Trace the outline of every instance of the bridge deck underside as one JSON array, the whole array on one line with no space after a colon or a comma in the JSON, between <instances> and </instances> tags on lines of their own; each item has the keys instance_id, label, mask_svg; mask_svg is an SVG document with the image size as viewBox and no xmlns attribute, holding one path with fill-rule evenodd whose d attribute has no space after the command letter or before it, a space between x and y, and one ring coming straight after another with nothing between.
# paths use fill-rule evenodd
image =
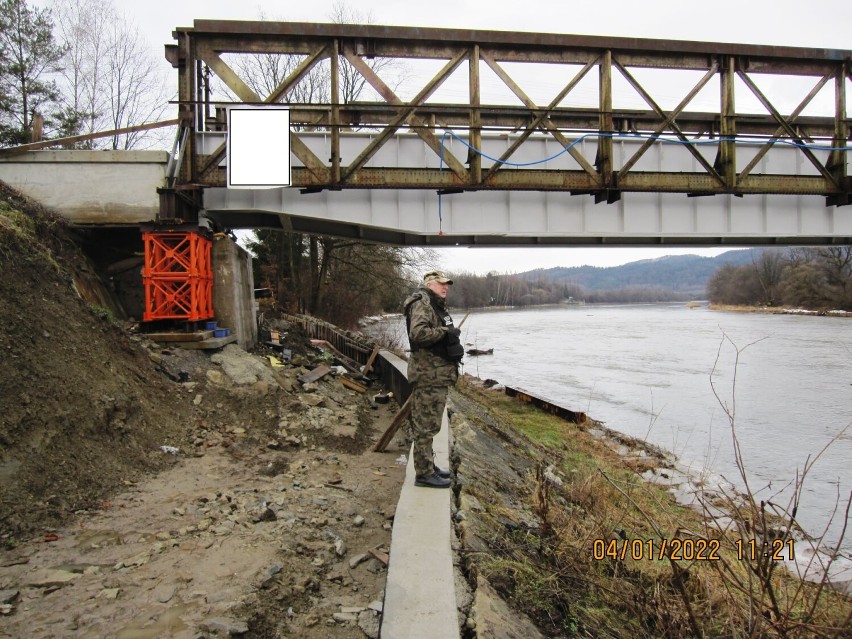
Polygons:
<instances>
[{"instance_id":1,"label":"bridge deck underside","mask_svg":"<svg viewBox=\"0 0 852 639\"><path fill-rule=\"evenodd\" d=\"M826 206L825 198L817 195L722 195L690 197L681 193L643 192L625 193L617 203L596 203L594 198L565 190L468 190L446 194L420 189L352 189L311 192L297 188L255 189L206 188L205 193L205 214L221 226L232 228L266 227L405 245L486 245L490 246L557 245L745 245L768 244L797 245L849 244L852 239L852 209ZM402 135L387 143L366 168L384 171L421 169L448 172L409 136ZM694 158L677 145L656 142L633 174L639 178L646 172L678 176L683 183L700 179ZM792 148L779 147L764 155L759 164L762 175L773 175L794 184L817 178L815 169ZM522 157L543 158L553 156L553 141L540 136L526 141ZM573 158L564 154L530 172L545 175L569 171ZM625 139L614 145L616 167L645 141ZM315 153L321 154L329 141L322 133L302 137ZM483 147L497 154L512 141L507 136L483 140ZM363 134L346 139L342 147L353 154L371 138ZM739 155L745 164L757 150L746 148ZM201 144L216 145L216 138L209 138Z\"/></svg>"},{"instance_id":2,"label":"bridge deck underside","mask_svg":"<svg viewBox=\"0 0 852 639\"><path fill-rule=\"evenodd\" d=\"M413 246L536 246L627 246L772 245L803 246L852 244L852 217L841 210L825 207L822 198L811 196L717 196L710 198L688 198L673 195L633 194L628 201L602 207L589 199L554 193L473 192L443 197L439 218L437 196L419 191L371 191L302 195L283 188L253 195L216 189L207 192L207 216L221 226L234 229L265 228L358 239L366 241Z\"/></svg>"}]
</instances>

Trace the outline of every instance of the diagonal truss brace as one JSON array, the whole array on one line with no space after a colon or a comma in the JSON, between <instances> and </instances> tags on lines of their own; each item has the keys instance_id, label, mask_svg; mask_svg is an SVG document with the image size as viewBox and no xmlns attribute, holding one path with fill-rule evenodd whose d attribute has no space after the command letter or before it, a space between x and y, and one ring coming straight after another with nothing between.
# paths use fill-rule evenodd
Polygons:
<instances>
[{"instance_id":1,"label":"diagonal truss brace","mask_svg":"<svg viewBox=\"0 0 852 639\"><path fill-rule=\"evenodd\" d=\"M286 78L278 86L269 96L262 100L216 52L210 49L201 49L199 56L227 86L245 103L275 103L294 86L322 59L328 56L327 47L323 46L310 55ZM327 179L328 169L324 164L302 141L295 132L289 131L290 151L302 161L306 168L319 179ZM223 143L206 159L199 172L202 177L207 174L221 162L226 152L226 144Z\"/></svg>"},{"instance_id":2,"label":"diagonal truss brace","mask_svg":"<svg viewBox=\"0 0 852 639\"><path fill-rule=\"evenodd\" d=\"M696 85L670 113L663 117L663 121L655 128L648 138L632 157L627 160L621 168L617 176L617 181L622 179L655 142L663 131L673 123L683 110L715 75L718 71L719 67L716 61Z\"/></svg>"},{"instance_id":3,"label":"diagonal truss brace","mask_svg":"<svg viewBox=\"0 0 852 639\"><path fill-rule=\"evenodd\" d=\"M675 116L667 114L656 102L622 64L613 58L613 64L653 110L664 120L664 125L667 125L685 145L687 149L696 159L702 166L709 175L721 185L725 187L725 182L715 169L693 145L689 144L689 140L674 120ZM706 74L703 80L710 80Z\"/></svg>"},{"instance_id":4,"label":"diagonal truss brace","mask_svg":"<svg viewBox=\"0 0 852 639\"><path fill-rule=\"evenodd\" d=\"M847 178L850 122L846 102L852 71L849 52L710 43L640 41L566 35L290 23L197 21L193 28L177 28L175 45L166 45L166 56L179 75L180 119L193 131L212 135L187 135L181 171L173 174L177 189L189 190L221 185L224 175L219 168L226 146L220 146L211 154L199 145L220 137L225 129L220 116L229 103L212 100L207 77L213 72L235 97L233 105L286 103L298 83L327 63L331 74L331 94L313 95L305 105L292 103L291 153L304 166L294 173L294 186L309 188L382 188L441 189L451 185L474 190L540 190L595 194L596 201L612 201L610 195L625 192L673 192L690 194L786 194L825 195L829 205L849 204L852 179ZM433 60L451 64L413 99L400 100L372 67L373 58ZM675 107L663 109L651 98L654 89L629 75L645 68L697 71L697 84ZM229 55L265 53L290 57L299 66L270 90L257 90ZM548 170L518 164L517 170L505 170L539 132L558 141L580 166ZM812 78L814 87L796 108L780 113L755 85L766 74ZM379 166L377 151L402 131L415 133L450 166L444 172L429 167L419 155L407 155L399 167L389 156L389 166ZM441 142L442 130L467 130L472 148L482 149L481 132L512 132L496 158L483 171L479 153L449 155ZM637 168L670 129L694 157L695 169ZM548 80L560 94L538 106L519 87L525 65L570 65L576 78L559 71ZM808 175L764 173L759 165L785 143L815 148L800 149ZM383 96L341 105L336 86L342 62L348 59L359 78ZM446 76L468 61L470 104L434 101ZM484 60L514 97L482 105L479 61ZM636 108L613 100L611 69L613 64L646 104ZM688 111L715 75L720 76L720 109L708 112ZM565 104L596 65L600 68L599 104L582 95L575 106ZM734 79L738 76L766 108L739 112L733 99ZM613 162L612 139L628 129L645 139L621 148L632 150L620 166ZM834 116L807 114L832 79L835 85ZM571 148L572 132L599 138L597 160L585 159L584 148ZM739 132L754 138L756 145L741 168L735 165ZM693 138L709 135L718 139L717 161L703 157ZM310 151L326 130L330 132L331 158L320 161L321 150ZM340 162L342 132L353 133L344 139L356 160L348 166ZM830 151L825 162L819 149ZM217 115L208 115L213 104Z\"/></svg>"},{"instance_id":5,"label":"diagonal truss brace","mask_svg":"<svg viewBox=\"0 0 852 639\"><path fill-rule=\"evenodd\" d=\"M805 141L802 138L792 127L788 121L777 110L746 73L737 68L737 74L754 94L763 105L778 122L789 137L801 145L800 150L817 169L826 180L839 188L833 175L805 145Z\"/></svg>"},{"instance_id":6,"label":"diagonal truss brace","mask_svg":"<svg viewBox=\"0 0 852 639\"><path fill-rule=\"evenodd\" d=\"M537 129L547 129L546 121L552 112L588 73L595 66L599 63L599 57L588 62L575 76L557 95L543 111L526 126L524 131L490 168L488 172L482 179L482 183L486 183L528 138ZM592 167L588 167L592 170L592 176L598 178L597 174ZM556 136L559 132L552 129L548 129ZM564 146L566 141L559 141Z\"/></svg>"},{"instance_id":7,"label":"diagonal truss brace","mask_svg":"<svg viewBox=\"0 0 852 639\"><path fill-rule=\"evenodd\" d=\"M426 121L415 115L417 107L423 104L428 97L438 89L446 78L467 58L468 52L463 50L447 63L421 90L409 103L404 103L359 56L348 50L343 50L344 56L377 92L390 104L401 107L397 115L346 169L345 173L341 176L341 181L345 182L351 178L407 120L416 125L413 130L435 153L439 155L452 171L465 183L468 179L468 172L457 158L444 149Z\"/></svg>"},{"instance_id":8,"label":"diagonal truss brace","mask_svg":"<svg viewBox=\"0 0 852 639\"><path fill-rule=\"evenodd\" d=\"M550 122L542 117L541 123L563 147L568 149L569 154L577 161L586 173L600 183L600 176L596 170L576 148L570 146L570 141ZM492 57L483 53L481 57L506 85L525 105L529 110L535 110L539 108ZM555 105L548 108L553 109ZM574 85L569 85L572 89Z\"/></svg>"},{"instance_id":9,"label":"diagonal truss brace","mask_svg":"<svg viewBox=\"0 0 852 639\"><path fill-rule=\"evenodd\" d=\"M779 138L784 134L786 130L784 126L780 126L772 136L743 170L740 174L739 179L741 181L746 178L758 163L772 147ZM813 88L786 120L791 125L795 122L801 113L832 77L830 73L820 79Z\"/></svg>"}]
</instances>

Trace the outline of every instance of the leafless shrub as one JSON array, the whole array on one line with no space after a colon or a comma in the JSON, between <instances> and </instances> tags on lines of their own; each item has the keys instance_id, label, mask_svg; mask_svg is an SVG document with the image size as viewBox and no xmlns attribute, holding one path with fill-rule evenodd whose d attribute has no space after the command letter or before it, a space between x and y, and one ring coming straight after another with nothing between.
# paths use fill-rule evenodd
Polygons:
<instances>
[{"instance_id":1,"label":"leafless shrub","mask_svg":"<svg viewBox=\"0 0 852 639\"><path fill-rule=\"evenodd\" d=\"M697 495L705 516L703 530L692 530L680 523L668 538L665 533L672 527L659 524L648 508L639 504L625 484L601 473L652 529L658 546L666 539L671 546L659 558L668 561L670 572L667 580L657 582L655 589L665 583L677 595L678 605L655 591L651 594L645 592L635 600L638 612L655 614L655 624L667 629L663 636L727 636L753 639L784 638L823 638L847 636L852 610L847 599L832 590L830 582L831 567L840 555L840 548L846 531L845 524L834 547L824 548L825 532L811 539L802 533L796 517L808 474L825 451L849 429L849 424L805 464L788 485L768 499L758 499L754 493L737 433L736 410L736 387L739 358L745 348L739 348L724 334L714 368L715 373L723 346L728 344L736 350L729 399L725 400L711 372L711 384L715 396L728 419L742 493L720 487ZM715 549L713 561L686 561L673 553L672 540L700 542ZM785 569L801 544L809 546L811 560L796 574ZM852 499L850 494L842 508L839 498L832 517L841 512L847 522ZM780 496L785 488L792 493L785 504Z\"/></svg>"},{"instance_id":2,"label":"leafless shrub","mask_svg":"<svg viewBox=\"0 0 852 639\"><path fill-rule=\"evenodd\" d=\"M848 623L852 610L846 616L846 624L838 624L839 619L820 604L830 586L831 567L839 556L846 529L845 523L833 548L825 548L826 533L841 504L839 495L826 528L819 536L812 537L802 534L796 517L808 475L817 461L852 425L848 424L815 455L807 458L801 471L783 488L767 499L758 499L752 489L737 433L736 410L736 386L739 357L752 343L740 348L724 333L712 372L716 371L723 346L728 343L735 351L734 372L730 390L730 401L724 400L711 372L711 384L715 396L728 420L740 482L745 488L743 495L721 490L722 499L711 505L704 497L702 503L708 516L719 509L728 514L731 522L722 538L739 562L719 562L715 565L732 600L741 602L739 609L741 628L747 637L838 637ZM791 564L799 545L809 545L811 558L803 571L795 564L799 579L785 579L781 574L785 557ZM848 522L851 494L845 500L844 521ZM781 496L785 488L791 493L785 504Z\"/></svg>"}]
</instances>

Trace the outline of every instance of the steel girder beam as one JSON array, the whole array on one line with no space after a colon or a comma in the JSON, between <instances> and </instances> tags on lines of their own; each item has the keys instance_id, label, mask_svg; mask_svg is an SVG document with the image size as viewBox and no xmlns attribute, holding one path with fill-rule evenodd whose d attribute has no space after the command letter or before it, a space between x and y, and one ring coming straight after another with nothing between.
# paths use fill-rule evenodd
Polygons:
<instances>
[{"instance_id":1,"label":"steel girder beam","mask_svg":"<svg viewBox=\"0 0 852 639\"><path fill-rule=\"evenodd\" d=\"M598 128L599 115L596 109L542 107L535 109L509 105L498 107L486 105L476 109L455 104L428 103L417 109L423 120L430 121L440 118L449 130L467 131L472 109L479 116L479 127L485 130L514 131L521 120L546 118L560 131L588 131ZM290 111L293 122L311 122L314 128L334 130L349 129L357 130L369 126L383 126L389 123L397 111L383 104L359 102L342 105L322 105L314 107L297 104L291 105ZM613 113L613 125L616 132L652 132L660 122L656 112L632 109L615 109ZM716 113L682 111L677 120L682 128L696 138L714 138L720 135L720 115ZM771 115L739 114L737 118L738 132L768 139L778 132L778 123ZM818 139L829 139L835 135L835 123L832 119L809 116L797 116L794 129L801 135L808 135ZM209 123L214 130L222 130L226 126L224 108L219 108ZM334 108L339 114L336 119L329 116ZM341 125L333 128L329 125L336 120ZM409 124L408 130L416 130L417 126ZM537 124L532 131L540 130Z\"/></svg>"},{"instance_id":2,"label":"steel girder beam","mask_svg":"<svg viewBox=\"0 0 852 639\"><path fill-rule=\"evenodd\" d=\"M596 201L615 202L624 191L698 194L819 194L836 206L850 202L850 129L847 108L852 51L570 35L358 25L197 20L192 28L179 28L173 33L178 44L166 46L167 57L178 71L181 122L197 134L225 129L224 109L230 104L282 103L291 106L291 151L296 160L292 185L313 191L320 189L561 190L595 195ZM224 147L203 150L197 135L189 135L175 188L189 189L224 185ZM434 77L424 76L414 97L405 101L372 63L378 59L445 61ZM372 160L389 139L406 130L417 134L433 159L447 168L376 166ZM556 170L526 170L526 139L540 132L552 137L574 159L575 167ZM636 170L636 163L663 138L680 144L691 153L696 172ZM701 72L675 108L666 109L651 82L638 78L637 69ZM815 84L792 111L780 107L760 89L759 77L767 74L817 79ZM290 72L270 90L263 90L249 77L243 77L232 61L257 54L290 60ZM760 174L761 161L779 145L795 145L804 161L816 169L816 175ZM542 64L554 65L554 98L542 107L522 89L527 70ZM429 101L448 77L466 64L469 100L464 104ZM351 73L377 93L377 100L344 103L339 83L343 72ZM516 134L513 144L484 168L480 154L483 134ZM307 101L291 102L292 91L314 72L328 75L328 90ZM483 69L490 69L517 100L489 103L483 99ZM343 156L341 141L355 129L379 132L356 156ZM576 87L597 66L597 106L577 106ZM698 93L716 81L720 103L716 112L686 110ZM614 140L629 134L642 136L645 144L619 165L613 153ZM801 115L826 86L834 90L834 114L821 116ZM299 131L330 131L331 145L325 158L312 151ZM621 104L613 84L616 75L650 108L641 111ZM754 95L764 112L737 112L735 91ZM235 96L232 101L213 102L209 94L211 73ZM449 132L467 141L467 158L455 157L444 143ZM572 144L581 135L595 140L594 156L586 156ZM744 136L763 145L756 156L737 152ZM715 159L705 158L697 144L714 139ZM825 160L818 157L820 147L829 151Z\"/></svg>"},{"instance_id":3,"label":"steel girder beam","mask_svg":"<svg viewBox=\"0 0 852 639\"><path fill-rule=\"evenodd\" d=\"M600 184L582 171L548 170L523 171L500 172L493 180L493 190L536 191L568 191L577 195L597 192ZM434 169L385 169L364 169L358 173L358 180L348 186L352 189L402 189L453 190L459 187L451 172ZM718 194L717 181L703 173L636 172L625 177L619 184L622 191L656 193L682 193L694 196ZM765 176L753 175L739 183L738 194L753 194L824 195L824 178L810 176L788 175ZM316 177L306 169L293 168L293 182L298 183L305 192L314 192L326 188L327 180ZM201 186L214 187L224 184L224 169L220 169ZM466 189L472 191L490 189Z\"/></svg>"}]
</instances>

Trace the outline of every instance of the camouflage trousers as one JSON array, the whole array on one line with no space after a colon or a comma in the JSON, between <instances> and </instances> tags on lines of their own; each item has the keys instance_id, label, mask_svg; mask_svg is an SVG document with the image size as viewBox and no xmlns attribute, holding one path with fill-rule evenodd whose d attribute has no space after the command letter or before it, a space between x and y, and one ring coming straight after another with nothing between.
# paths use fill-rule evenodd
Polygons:
<instances>
[{"instance_id":1,"label":"camouflage trousers","mask_svg":"<svg viewBox=\"0 0 852 639\"><path fill-rule=\"evenodd\" d=\"M425 386L415 383L412 389L412 405L410 418L407 424L406 433L409 441L413 442L413 455L415 471L418 476L432 474L434 465L433 437L440 431L443 414L449 389L448 385L430 386Z\"/></svg>"}]
</instances>

